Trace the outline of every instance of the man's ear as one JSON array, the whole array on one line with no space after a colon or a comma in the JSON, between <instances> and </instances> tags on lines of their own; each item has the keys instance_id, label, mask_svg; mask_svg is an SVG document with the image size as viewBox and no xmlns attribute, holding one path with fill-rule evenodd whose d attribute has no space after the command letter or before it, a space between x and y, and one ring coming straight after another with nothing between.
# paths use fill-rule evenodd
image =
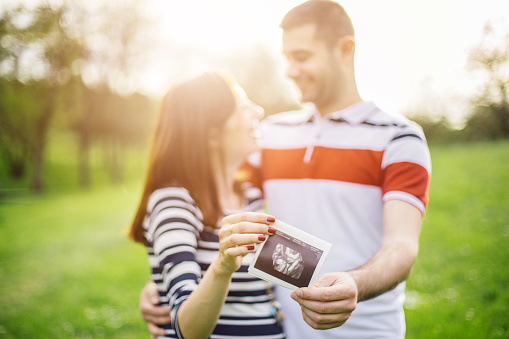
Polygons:
<instances>
[{"instance_id":1,"label":"man's ear","mask_svg":"<svg viewBox=\"0 0 509 339\"><path fill-rule=\"evenodd\" d=\"M336 47L337 47L339 51L341 56L341 60L345 63L349 63L353 62L355 50L355 42L354 37L350 35L346 35L338 39Z\"/></svg>"}]
</instances>

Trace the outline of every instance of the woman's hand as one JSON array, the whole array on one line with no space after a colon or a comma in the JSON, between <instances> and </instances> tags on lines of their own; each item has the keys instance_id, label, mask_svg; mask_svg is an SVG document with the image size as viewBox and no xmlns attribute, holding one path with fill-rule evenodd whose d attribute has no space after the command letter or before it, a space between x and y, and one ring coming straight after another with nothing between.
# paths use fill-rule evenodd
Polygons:
<instances>
[{"instance_id":1,"label":"woman's hand","mask_svg":"<svg viewBox=\"0 0 509 339\"><path fill-rule=\"evenodd\" d=\"M217 273L224 274L231 274L239 269L241 265L243 257L255 249L255 244L265 241L266 237L275 233L275 229L271 226L274 222L275 218L267 214L251 212L232 214L222 219L222 226L219 232L219 244L220 242L219 255L213 264Z\"/></svg>"}]
</instances>

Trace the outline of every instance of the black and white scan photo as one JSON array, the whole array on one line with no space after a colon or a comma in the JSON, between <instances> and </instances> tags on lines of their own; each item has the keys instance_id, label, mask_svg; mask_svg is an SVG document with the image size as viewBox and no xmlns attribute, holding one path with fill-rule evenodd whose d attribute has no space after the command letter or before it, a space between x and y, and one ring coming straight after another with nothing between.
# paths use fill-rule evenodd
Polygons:
<instances>
[{"instance_id":1,"label":"black and white scan photo","mask_svg":"<svg viewBox=\"0 0 509 339\"><path fill-rule=\"evenodd\" d=\"M291 289L309 286L314 282L330 248L330 244L280 221L275 222L276 233L268 238L260 247L255 255L255 259L249 268L249 272L261 278L275 283Z\"/></svg>"},{"instance_id":2,"label":"black and white scan photo","mask_svg":"<svg viewBox=\"0 0 509 339\"><path fill-rule=\"evenodd\" d=\"M295 279L299 279L302 274L304 268L304 264L302 254L288 246L285 247L282 243L278 243L272 255L273 266L275 270Z\"/></svg>"}]
</instances>

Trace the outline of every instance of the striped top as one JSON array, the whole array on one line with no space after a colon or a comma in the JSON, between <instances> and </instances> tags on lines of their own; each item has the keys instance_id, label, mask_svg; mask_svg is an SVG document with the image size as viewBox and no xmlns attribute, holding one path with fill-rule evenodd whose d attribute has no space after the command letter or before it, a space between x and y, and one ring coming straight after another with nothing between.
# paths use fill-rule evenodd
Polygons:
<instances>
[{"instance_id":1,"label":"striped top","mask_svg":"<svg viewBox=\"0 0 509 339\"><path fill-rule=\"evenodd\" d=\"M305 106L302 110L277 114L262 121L262 151L250 157L249 161L255 184L262 186L269 213L277 218L331 243L332 247L320 273L347 271L363 265L381 248L383 237L383 202L392 199L403 200L415 206L424 214L428 201L428 191L431 169L429 150L422 130L418 125L399 115L388 114L369 102L361 102L323 117L311 105ZM396 288L370 300L359 303L349 320L339 328L326 331L314 331L303 322L299 305L290 298L289 291L276 287L278 298L281 302L287 323L292 323L286 329L289 338L348 338L381 337L398 338L404 333L403 308L405 283L401 283Z\"/></svg>"},{"instance_id":2,"label":"striped top","mask_svg":"<svg viewBox=\"0 0 509 339\"><path fill-rule=\"evenodd\" d=\"M186 189L181 187L168 187L154 191L149 198L146 217L144 221L144 234L147 241L148 258L151 269L151 278L158 286L161 305L169 305L172 323L164 326L167 338L182 338L177 320L177 311L196 287L211 263L217 255L219 247L218 229L203 225L202 213ZM284 338L283 330L277 323L273 310L274 296L272 292L272 285L249 274L247 270L254 255L251 253L244 257L241 268L234 272L227 297L216 326L210 338L264 338L269 339ZM228 214L247 211L261 211L262 207L260 192L257 188L247 188L245 192L244 208L240 211L226 211Z\"/></svg>"}]
</instances>

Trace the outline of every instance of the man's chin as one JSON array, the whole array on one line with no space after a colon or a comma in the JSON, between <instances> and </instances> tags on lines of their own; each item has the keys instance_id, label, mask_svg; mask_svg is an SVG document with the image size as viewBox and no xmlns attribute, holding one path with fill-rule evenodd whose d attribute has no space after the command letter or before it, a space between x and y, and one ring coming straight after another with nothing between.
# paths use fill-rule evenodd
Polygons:
<instances>
[{"instance_id":1,"label":"man's chin","mask_svg":"<svg viewBox=\"0 0 509 339\"><path fill-rule=\"evenodd\" d=\"M301 101L302 103L313 102L313 96L301 92Z\"/></svg>"}]
</instances>

